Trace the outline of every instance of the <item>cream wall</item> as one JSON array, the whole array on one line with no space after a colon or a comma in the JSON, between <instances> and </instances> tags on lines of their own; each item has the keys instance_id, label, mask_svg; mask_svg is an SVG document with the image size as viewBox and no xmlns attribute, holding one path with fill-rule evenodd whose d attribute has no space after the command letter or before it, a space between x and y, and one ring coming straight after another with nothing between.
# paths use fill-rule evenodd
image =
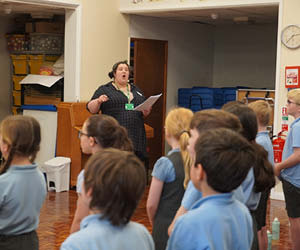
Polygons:
<instances>
[{"instance_id":1,"label":"cream wall","mask_svg":"<svg viewBox=\"0 0 300 250\"><path fill-rule=\"evenodd\" d=\"M82 41L81 60L80 94L80 101L88 101L98 86L104 84L110 80L107 75L114 63L120 60L128 59L129 38L129 26L127 18L120 13L118 0L101 1L95 0L82 0L82 33L81 37Z\"/></svg>"},{"instance_id":2,"label":"cream wall","mask_svg":"<svg viewBox=\"0 0 300 250\"><path fill-rule=\"evenodd\" d=\"M0 62L2 62L0 65L0 77L1 75L0 82L0 121L6 116L11 114L12 96L12 89L11 68L11 63L9 53L7 49L7 43L5 37L6 32L11 32L11 28L13 27L13 20L3 16L0 16L0 38L1 36L0 43Z\"/></svg>"},{"instance_id":3,"label":"cream wall","mask_svg":"<svg viewBox=\"0 0 300 250\"><path fill-rule=\"evenodd\" d=\"M286 48L281 42L281 43L279 57L280 55L280 79L279 83L277 87L278 103L278 112L280 113L281 108L286 105L286 98L287 90L284 83L285 73L285 66L300 66L300 48L294 50ZM300 7L300 0L284 0L282 6L282 16L281 31L285 27L290 24L296 24L300 25L300 17L299 13ZM281 121L281 117L279 114L278 120L279 125Z\"/></svg>"}]
</instances>

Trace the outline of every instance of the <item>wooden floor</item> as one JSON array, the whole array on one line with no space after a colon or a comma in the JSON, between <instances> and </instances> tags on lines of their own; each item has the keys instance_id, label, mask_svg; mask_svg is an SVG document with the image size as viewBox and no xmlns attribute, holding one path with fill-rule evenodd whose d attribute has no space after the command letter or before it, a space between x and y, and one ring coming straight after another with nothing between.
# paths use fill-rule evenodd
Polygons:
<instances>
[{"instance_id":1,"label":"wooden floor","mask_svg":"<svg viewBox=\"0 0 300 250\"><path fill-rule=\"evenodd\" d=\"M60 193L48 192L47 197L41 212L40 221L38 232L40 243L40 250L58 250L61 244L69 234L69 231L75 210L77 195L75 191L69 191ZM287 250L291 249L291 244L288 221L285 209L285 205L283 201L271 200L268 206L268 213L267 224L270 231L270 222L277 216L281 224L280 225L280 242L273 242L272 250ZM143 224L151 231L151 227L146 214L146 202L148 187L139 206L134 215L133 220Z\"/></svg>"}]
</instances>

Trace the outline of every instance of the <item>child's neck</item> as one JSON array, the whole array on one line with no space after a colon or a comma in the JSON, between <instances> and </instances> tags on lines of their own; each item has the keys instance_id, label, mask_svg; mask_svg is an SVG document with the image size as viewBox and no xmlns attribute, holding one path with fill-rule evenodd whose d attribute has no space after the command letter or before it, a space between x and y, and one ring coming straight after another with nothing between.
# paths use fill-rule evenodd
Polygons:
<instances>
[{"instance_id":1,"label":"child's neck","mask_svg":"<svg viewBox=\"0 0 300 250\"><path fill-rule=\"evenodd\" d=\"M29 165L33 164L29 161L28 157L18 156L14 156L10 164L11 165Z\"/></svg>"},{"instance_id":2,"label":"child's neck","mask_svg":"<svg viewBox=\"0 0 300 250\"><path fill-rule=\"evenodd\" d=\"M262 132L267 131L267 126L264 126L258 125L258 132Z\"/></svg>"},{"instance_id":3,"label":"child's neck","mask_svg":"<svg viewBox=\"0 0 300 250\"><path fill-rule=\"evenodd\" d=\"M176 139L173 137L169 137L167 141L168 141L168 143L172 149L172 150L178 148L180 148L180 142Z\"/></svg>"},{"instance_id":4,"label":"child's neck","mask_svg":"<svg viewBox=\"0 0 300 250\"><path fill-rule=\"evenodd\" d=\"M203 182L201 186L201 190L202 194L203 197L207 197L209 196L216 195L220 194L220 193L216 191L207 184L207 182Z\"/></svg>"}]
</instances>

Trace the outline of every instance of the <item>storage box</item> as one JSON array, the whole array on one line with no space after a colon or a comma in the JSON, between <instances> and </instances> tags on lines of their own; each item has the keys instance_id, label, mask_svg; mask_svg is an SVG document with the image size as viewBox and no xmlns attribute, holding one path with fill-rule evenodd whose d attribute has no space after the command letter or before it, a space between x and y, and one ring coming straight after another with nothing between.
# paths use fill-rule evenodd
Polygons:
<instances>
[{"instance_id":1,"label":"storage box","mask_svg":"<svg viewBox=\"0 0 300 250\"><path fill-rule=\"evenodd\" d=\"M190 108L190 100L192 93L192 88L179 88L178 91L178 106L188 108Z\"/></svg>"},{"instance_id":2,"label":"storage box","mask_svg":"<svg viewBox=\"0 0 300 250\"><path fill-rule=\"evenodd\" d=\"M8 34L6 35L7 43L7 47L10 52L17 52L24 51L28 50L28 45L29 45L28 41L28 37L26 35L22 34Z\"/></svg>"},{"instance_id":3,"label":"storage box","mask_svg":"<svg viewBox=\"0 0 300 250\"><path fill-rule=\"evenodd\" d=\"M192 89L192 93L191 98L190 107L194 112L198 111L202 109L207 109L214 108L219 109L224 103L224 98L222 89L218 88L200 87L193 87Z\"/></svg>"},{"instance_id":4,"label":"storage box","mask_svg":"<svg viewBox=\"0 0 300 250\"><path fill-rule=\"evenodd\" d=\"M13 105L16 106L21 106L21 91L13 91Z\"/></svg>"},{"instance_id":5,"label":"storage box","mask_svg":"<svg viewBox=\"0 0 300 250\"><path fill-rule=\"evenodd\" d=\"M28 62L30 74L39 74L40 70L40 68L42 65L44 61L44 55L30 55L28 56L29 58Z\"/></svg>"},{"instance_id":6,"label":"storage box","mask_svg":"<svg viewBox=\"0 0 300 250\"><path fill-rule=\"evenodd\" d=\"M28 74L27 56L28 55L11 55L11 56L13 67L14 74Z\"/></svg>"},{"instance_id":7,"label":"storage box","mask_svg":"<svg viewBox=\"0 0 300 250\"><path fill-rule=\"evenodd\" d=\"M13 75L12 80L13 78L13 89L18 91L22 90L21 89L20 81L24 79L25 76L23 76Z\"/></svg>"},{"instance_id":8,"label":"storage box","mask_svg":"<svg viewBox=\"0 0 300 250\"><path fill-rule=\"evenodd\" d=\"M45 162L43 168L45 169L47 178L47 183L48 191L52 190L53 189L57 192L68 191L69 189L70 177L70 165L71 159L66 157L57 157Z\"/></svg>"},{"instance_id":9,"label":"storage box","mask_svg":"<svg viewBox=\"0 0 300 250\"><path fill-rule=\"evenodd\" d=\"M64 79L60 76L50 76L32 75L30 74L23 79L21 83L23 85L23 89L24 103L22 104L29 105L46 105L57 104L63 101Z\"/></svg>"},{"instance_id":10,"label":"storage box","mask_svg":"<svg viewBox=\"0 0 300 250\"><path fill-rule=\"evenodd\" d=\"M224 103L226 103L232 101L236 101L236 94L237 88L233 87L224 87L223 89L222 87L224 98Z\"/></svg>"},{"instance_id":11,"label":"storage box","mask_svg":"<svg viewBox=\"0 0 300 250\"><path fill-rule=\"evenodd\" d=\"M30 36L30 45L29 47L31 51L47 53L62 53L64 49L64 35L62 34L57 34L37 33L31 33Z\"/></svg>"},{"instance_id":12,"label":"storage box","mask_svg":"<svg viewBox=\"0 0 300 250\"><path fill-rule=\"evenodd\" d=\"M54 62L55 62L59 59L60 55L46 55L45 57L45 61Z\"/></svg>"}]
</instances>

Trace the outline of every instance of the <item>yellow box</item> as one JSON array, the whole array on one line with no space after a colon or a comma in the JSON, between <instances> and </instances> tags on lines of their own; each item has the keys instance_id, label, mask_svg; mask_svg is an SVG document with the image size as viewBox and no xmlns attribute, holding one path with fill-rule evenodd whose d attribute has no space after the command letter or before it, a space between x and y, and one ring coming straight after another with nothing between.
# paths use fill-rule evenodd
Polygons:
<instances>
[{"instance_id":1,"label":"yellow box","mask_svg":"<svg viewBox=\"0 0 300 250\"><path fill-rule=\"evenodd\" d=\"M21 91L13 91L13 105L16 106L21 106Z\"/></svg>"},{"instance_id":2,"label":"yellow box","mask_svg":"<svg viewBox=\"0 0 300 250\"><path fill-rule=\"evenodd\" d=\"M16 90L20 91L21 89L20 81L24 79L26 77L24 76L13 75L13 89Z\"/></svg>"},{"instance_id":3,"label":"yellow box","mask_svg":"<svg viewBox=\"0 0 300 250\"><path fill-rule=\"evenodd\" d=\"M14 70L14 74L26 74L28 73L27 56L28 55L11 55Z\"/></svg>"},{"instance_id":4,"label":"yellow box","mask_svg":"<svg viewBox=\"0 0 300 250\"><path fill-rule=\"evenodd\" d=\"M61 56L53 55L46 55L45 57L45 61L56 62L59 58Z\"/></svg>"},{"instance_id":5,"label":"yellow box","mask_svg":"<svg viewBox=\"0 0 300 250\"><path fill-rule=\"evenodd\" d=\"M44 61L44 55L29 55L29 59L28 62L30 70L30 74L39 74L40 70L40 68L42 65Z\"/></svg>"}]
</instances>

